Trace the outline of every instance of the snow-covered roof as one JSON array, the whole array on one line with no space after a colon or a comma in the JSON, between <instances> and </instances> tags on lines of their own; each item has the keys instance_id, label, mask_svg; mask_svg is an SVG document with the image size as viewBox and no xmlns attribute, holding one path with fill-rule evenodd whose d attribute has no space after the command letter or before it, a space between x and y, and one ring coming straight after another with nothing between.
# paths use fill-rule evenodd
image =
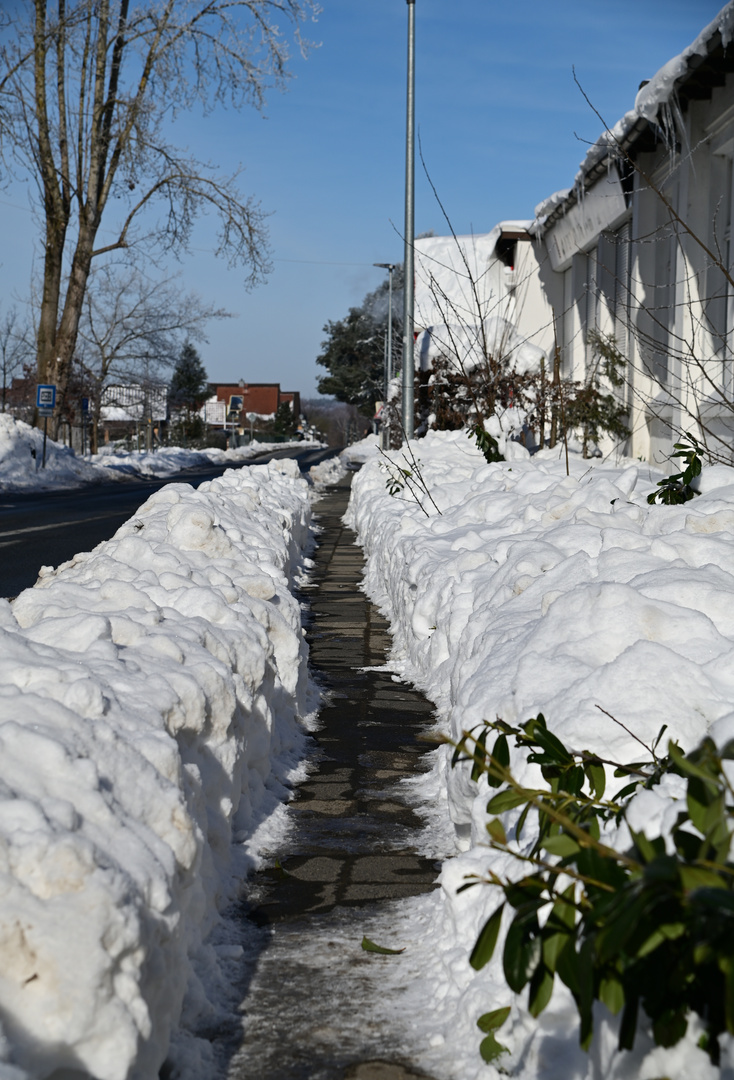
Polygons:
<instances>
[{"instance_id":1,"label":"snow-covered roof","mask_svg":"<svg viewBox=\"0 0 734 1080\"><path fill-rule=\"evenodd\" d=\"M526 234L533 221L512 219L500 222L489 233L454 236L425 237L415 240L416 291L415 296L415 312L417 325L425 327L437 324L466 322L472 326L477 320L477 307L486 314L491 296L491 285L487 272L498 241L503 234Z\"/></svg>"},{"instance_id":2,"label":"snow-covered roof","mask_svg":"<svg viewBox=\"0 0 734 1080\"><path fill-rule=\"evenodd\" d=\"M662 120L663 126L675 126L675 112L679 110L677 98L679 91L713 52L721 46L726 49L734 38L734 0L730 0L717 15L682 52L665 63L652 78L643 85L636 96L634 107L630 110L610 128L605 130L586 153L571 188L555 193L535 207L536 220L532 227L533 232L541 231L552 216L557 214L596 178L597 167L609 157L618 158L620 151L626 151L643 131ZM669 116L662 118L664 110L668 110Z\"/></svg>"}]
</instances>

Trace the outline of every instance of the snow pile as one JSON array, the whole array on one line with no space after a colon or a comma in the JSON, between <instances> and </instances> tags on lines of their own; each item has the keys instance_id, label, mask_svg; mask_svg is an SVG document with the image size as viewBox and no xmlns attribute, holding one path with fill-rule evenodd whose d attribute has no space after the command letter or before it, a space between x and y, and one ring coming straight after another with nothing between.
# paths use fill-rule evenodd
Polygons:
<instances>
[{"instance_id":1,"label":"snow pile","mask_svg":"<svg viewBox=\"0 0 734 1080\"><path fill-rule=\"evenodd\" d=\"M308 486L291 460L229 472L197 489L174 483L154 494L111 540L53 570L45 568L36 587L0 607L0 981L0 1071L5 1079L89 1074L101 1080L154 1080L184 1006L188 1025L211 1008L195 973L212 965L205 939L232 888L232 853L240 851L238 873L246 868L247 839L286 794L284 784L301 752L301 716L310 705L299 605L288 589L302 561L310 517ZM179 1037L173 1056L188 1062L189 1076L206 1076L205 1043Z\"/></svg>"},{"instance_id":2,"label":"snow pile","mask_svg":"<svg viewBox=\"0 0 734 1080\"><path fill-rule=\"evenodd\" d=\"M347 468L339 456L335 456L326 459L313 466L309 470L309 476L312 482L318 489L322 489L328 486L337 484L347 473Z\"/></svg>"},{"instance_id":3,"label":"snow pile","mask_svg":"<svg viewBox=\"0 0 734 1080\"><path fill-rule=\"evenodd\" d=\"M17 491L70 487L111 478L110 474L77 457L73 450L47 438L45 465L42 469L44 432L32 427L4 412L0 417L0 490Z\"/></svg>"},{"instance_id":4,"label":"snow pile","mask_svg":"<svg viewBox=\"0 0 734 1080\"><path fill-rule=\"evenodd\" d=\"M562 462L528 459L488 465L464 432L433 433L411 446L433 501L389 496L380 462L369 462L354 480L349 515L367 555L366 589L392 621L395 667L436 702L445 730L455 736L497 716L514 725L543 712L550 727L567 745L622 762L638 760L642 749L633 737L595 706L606 710L649 745L663 724L687 751L707 733L722 743L734 735L734 469L720 466L703 470L699 497L681 507L649 506L645 500L658 477L635 462L613 467L572 459L569 477ZM588 1057L578 1047L578 1021L570 995L558 981L549 1007L536 1022L503 982L500 947L490 965L477 975L467 960L478 929L500 901L494 888L478 887L456 895L467 874L483 873L490 864L501 873L512 872L512 861L483 847L488 791L484 777L476 785L465 770L448 768L448 753L439 751L434 774L425 781L426 798L447 802L464 853L444 865L440 911L434 911L428 977L421 990L436 1035L423 1067L440 1062L448 1075L464 1080L497 1075L479 1059L476 1020L482 1012L512 1003L512 1014L499 1036L512 1052L499 1063L513 1075L529 1080L662 1076L675 1080L715 1076L706 1054L696 1046L695 1021L685 1042L665 1052L641 1036L633 1054L616 1052L616 1020L599 1012L595 1042ZM637 813L651 837L675 812L672 785L636 797L649 800ZM516 762L517 778L528 781L528 767Z\"/></svg>"},{"instance_id":5,"label":"snow pile","mask_svg":"<svg viewBox=\"0 0 734 1080\"><path fill-rule=\"evenodd\" d=\"M345 448L340 454L340 460L347 469L357 469L367 461L380 456L380 444L378 434L369 434L359 441Z\"/></svg>"},{"instance_id":6,"label":"snow pile","mask_svg":"<svg viewBox=\"0 0 734 1080\"><path fill-rule=\"evenodd\" d=\"M168 477L186 469L206 466L210 464L236 464L273 451L297 447L302 449L302 442L286 443L255 443L245 446L224 450L212 447L195 450L172 446L163 447L153 452L117 451L99 453L88 458L94 465L101 465L118 473L151 477Z\"/></svg>"}]
</instances>

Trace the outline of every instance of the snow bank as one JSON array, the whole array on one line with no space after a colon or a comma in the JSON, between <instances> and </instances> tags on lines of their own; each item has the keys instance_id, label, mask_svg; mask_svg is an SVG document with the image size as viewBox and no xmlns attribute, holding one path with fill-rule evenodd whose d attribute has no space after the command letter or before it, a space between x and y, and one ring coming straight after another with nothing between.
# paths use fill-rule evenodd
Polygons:
<instances>
[{"instance_id":1,"label":"snow bank","mask_svg":"<svg viewBox=\"0 0 734 1080\"><path fill-rule=\"evenodd\" d=\"M444 729L453 736L498 716L515 725L543 711L550 727L565 743L623 762L637 760L642 749L630 734L595 707L599 704L649 745L662 726L688 751L708 732L723 743L734 734L734 469L720 466L703 470L698 498L680 507L649 506L645 499L659 477L633 461L614 467L573 460L568 478L563 463L528 459L488 465L465 433L433 433L411 445L434 503L387 495L381 462L368 462L354 480L348 518L366 552L366 590L390 619L394 637L393 664L437 704ZM436 1034L424 1068L439 1060L447 1075L462 1080L498 1075L479 1059L476 1020L482 1012L512 1003L512 1016L499 1035L512 1052L499 1063L522 1080L666 1076L672 1080L714 1076L707 1055L696 1046L695 1021L686 1040L672 1050L655 1049L644 1034L630 1055L616 1052L615 1020L599 1013L594 1047L588 1056L579 1050L576 1013L568 991L557 981L551 1005L536 1022L504 985L500 948L483 972L473 973L467 959L478 929L499 903L494 889L482 886L456 895L467 874L482 874L490 864L499 873L512 873L512 860L485 847L487 781L472 782L466 770L448 768L448 754L440 751L433 775L425 780L426 798L447 802L464 853L445 864L423 997ZM679 792L656 787L654 815L647 804L637 813L649 836L666 825ZM528 782L531 767L519 763L515 775Z\"/></svg>"},{"instance_id":2,"label":"snow bank","mask_svg":"<svg viewBox=\"0 0 734 1080\"><path fill-rule=\"evenodd\" d=\"M312 482L319 490L331 485L337 484L347 473L347 468L339 456L335 456L326 459L313 466L309 470L309 476Z\"/></svg>"},{"instance_id":3,"label":"snow bank","mask_svg":"<svg viewBox=\"0 0 734 1080\"><path fill-rule=\"evenodd\" d=\"M78 487L87 484L120 479L130 476L169 477L185 469L212 464L237 464L272 451L303 447L303 442L281 443L255 443L249 446L225 450L211 447L200 450L192 450L179 447L164 447L154 452L103 451L95 455L77 456L72 449L47 438L45 467L41 468L43 457L43 431L32 427L8 414L0 414L0 491L15 492Z\"/></svg>"},{"instance_id":4,"label":"snow bank","mask_svg":"<svg viewBox=\"0 0 734 1080\"><path fill-rule=\"evenodd\" d=\"M231 472L196 489L173 483L155 494L109 541L42 576L11 605L0 600L0 1002L0 1076L46 1078L65 1068L103 1080L154 1080L181 1014L186 986L188 1020L208 1007L195 968L208 964L204 940L231 890L232 855L285 794L284 784L301 751L300 716L308 707L306 656L298 603L288 588L302 560L309 522L308 486L291 460ZM187 1057L191 1076L207 1076L203 1045L178 1038L177 1058Z\"/></svg>"},{"instance_id":5,"label":"snow bank","mask_svg":"<svg viewBox=\"0 0 734 1080\"><path fill-rule=\"evenodd\" d=\"M45 468L41 468L43 457L43 431L3 413L0 417L0 490L19 491L72 487L111 478L111 474L76 456L72 450L50 439L46 439L46 457Z\"/></svg>"},{"instance_id":6,"label":"snow bank","mask_svg":"<svg viewBox=\"0 0 734 1080\"><path fill-rule=\"evenodd\" d=\"M298 447L303 449L303 442L288 443L254 443L250 445L224 450L212 447L195 450L179 447L163 447L153 452L118 451L111 453L103 451L86 459L93 463L122 474L162 477L172 476L185 469L205 466L209 464L234 464L250 460L255 457L272 451Z\"/></svg>"},{"instance_id":7,"label":"snow bank","mask_svg":"<svg viewBox=\"0 0 734 1080\"><path fill-rule=\"evenodd\" d=\"M380 457L379 436L375 434L368 434L365 438L345 448L339 455L339 459L347 469L361 467L366 461Z\"/></svg>"}]
</instances>

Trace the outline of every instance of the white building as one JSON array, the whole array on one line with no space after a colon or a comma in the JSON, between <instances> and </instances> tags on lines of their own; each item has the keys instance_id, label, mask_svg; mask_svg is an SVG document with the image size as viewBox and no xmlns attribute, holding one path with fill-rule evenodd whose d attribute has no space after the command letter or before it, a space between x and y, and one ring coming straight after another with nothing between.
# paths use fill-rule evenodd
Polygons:
<instances>
[{"instance_id":1,"label":"white building","mask_svg":"<svg viewBox=\"0 0 734 1080\"><path fill-rule=\"evenodd\" d=\"M595 334L614 339L626 362L624 386L617 391L627 409L630 436L623 451L664 465L679 434L691 431L717 460L734 461L734 181L734 4L731 0L688 48L642 85L631 110L589 150L571 187L554 194L537 208L535 221L502 222L491 233L472 237L427 238L416 241L416 366L426 367L442 349L464 356L470 369L481 337L519 371L533 369L542 354L549 363L558 342L563 377L583 382L595 361Z\"/></svg>"},{"instance_id":2,"label":"white building","mask_svg":"<svg viewBox=\"0 0 734 1080\"><path fill-rule=\"evenodd\" d=\"M733 366L734 292L731 226L734 215L734 3L729 3L686 51L669 62L640 89L633 108L590 149L570 190L558 193L537 208L533 232L539 244L538 269L546 296L556 314L564 374L580 379L592 361L590 331L613 335L628 363L625 394L631 432L627 452L662 464L679 434L689 431L704 442L714 458L730 461L734 458L734 371Z\"/></svg>"},{"instance_id":3,"label":"white building","mask_svg":"<svg viewBox=\"0 0 734 1080\"><path fill-rule=\"evenodd\" d=\"M468 370L475 368L485 350L500 355L508 364L519 369L536 367L553 343L552 313L540 281L537 262L538 250L529 231L532 221L507 221L499 224L490 233L470 236L421 238L415 241L415 327L419 334L416 344L416 365L425 371L439 355L447 356Z\"/></svg>"}]
</instances>

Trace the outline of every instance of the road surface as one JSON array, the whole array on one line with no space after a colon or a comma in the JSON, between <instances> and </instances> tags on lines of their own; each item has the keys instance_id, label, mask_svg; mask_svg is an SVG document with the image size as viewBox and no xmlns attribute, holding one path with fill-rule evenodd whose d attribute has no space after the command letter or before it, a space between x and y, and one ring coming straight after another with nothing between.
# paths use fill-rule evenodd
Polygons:
<instances>
[{"instance_id":1,"label":"road surface","mask_svg":"<svg viewBox=\"0 0 734 1080\"><path fill-rule=\"evenodd\" d=\"M294 457L304 470L337 452L333 449L306 448L270 451L240 465L213 465L187 470L165 479L122 481L66 491L23 494L0 493L0 596L10 598L34 584L42 565L56 566L82 551L89 551L102 541L110 538L124 521L131 517L153 492L172 482L190 483L194 487L223 473L228 468L261 464L276 457Z\"/></svg>"}]
</instances>

